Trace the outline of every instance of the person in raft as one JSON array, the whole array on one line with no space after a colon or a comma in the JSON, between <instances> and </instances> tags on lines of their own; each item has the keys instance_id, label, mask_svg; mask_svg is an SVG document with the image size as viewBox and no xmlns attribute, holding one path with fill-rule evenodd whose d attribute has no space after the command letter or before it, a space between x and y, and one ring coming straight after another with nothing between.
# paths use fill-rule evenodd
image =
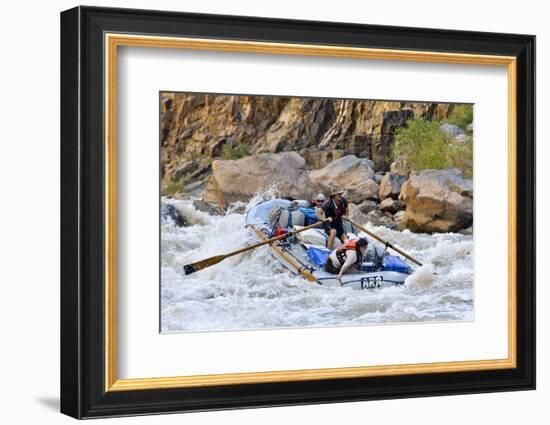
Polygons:
<instances>
[{"instance_id":1,"label":"person in raft","mask_svg":"<svg viewBox=\"0 0 550 425\"><path fill-rule=\"evenodd\" d=\"M314 199L310 201L310 206L308 207L315 209L316 211L319 209L321 209L321 207L326 200L326 198L324 194L323 193L319 193Z\"/></svg>"},{"instance_id":2,"label":"person in raft","mask_svg":"<svg viewBox=\"0 0 550 425\"><path fill-rule=\"evenodd\" d=\"M316 210L316 214L320 221L327 219L330 221L324 223L323 227L328 236L327 247L332 250L335 238L338 237L344 244L348 239L348 238L344 231L342 218L348 215L348 202L343 196L343 191L339 189L332 189L330 195L329 199L324 202L321 206L321 208Z\"/></svg>"},{"instance_id":3,"label":"person in raft","mask_svg":"<svg viewBox=\"0 0 550 425\"><path fill-rule=\"evenodd\" d=\"M325 271L334 274L338 274L337 279L341 284L341 278L344 273L351 273L360 271L360 268L368 246L368 241L364 238L347 240L343 245L333 251L329 256L325 265Z\"/></svg>"}]
</instances>

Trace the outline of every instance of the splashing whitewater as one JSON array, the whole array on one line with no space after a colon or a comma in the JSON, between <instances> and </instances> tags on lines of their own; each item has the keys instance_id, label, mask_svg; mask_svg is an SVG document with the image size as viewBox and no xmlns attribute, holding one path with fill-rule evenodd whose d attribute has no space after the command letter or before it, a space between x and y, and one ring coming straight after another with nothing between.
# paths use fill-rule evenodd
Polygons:
<instances>
[{"instance_id":1,"label":"splashing whitewater","mask_svg":"<svg viewBox=\"0 0 550 425\"><path fill-rule=\"evenodd\" d=\"M348 288L324 287L290 275L269 253L269 247L262 247L248 253L230 258L216 265L187 276L183 274L182 265L231 251L257 241L244 226L243 205L233 205L224 216L214 216L194 208L192 200L162 199L163 203L172 204L186 220L188 227L178 227L170 216L164 215L161 220L161 332L228 330L294 327L350 326L387 323L460 321L473 320L473 237L457 234L416 234L407 230L400 232L381 227L366 226L425 263L407 278L404 286L371 291ZM254 204L267 195L263 194L254 198L248 205Z\"/></svg>"}]
</instances>

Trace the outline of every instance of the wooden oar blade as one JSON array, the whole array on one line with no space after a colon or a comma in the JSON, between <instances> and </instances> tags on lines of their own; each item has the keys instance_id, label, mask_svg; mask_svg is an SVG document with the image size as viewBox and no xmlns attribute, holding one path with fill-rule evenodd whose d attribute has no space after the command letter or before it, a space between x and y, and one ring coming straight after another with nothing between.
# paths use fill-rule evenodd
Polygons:
<instances>
[{"instance_id":1,"label":"wooden oar blade","mask_svg":"<svg viewBox=\"0 0 550 425\"><path fill-rule=\"evenodd\" d=\"M183 266L183 268L185 275L191 274L195 272L218 263L229 257L246 252L261 246L275 242L282 239L285 239L293 235L321 225L325 220L302 228L298 230L275 237L229 253L228 254L211 257L200 261Z\"/></svg>"},{"instance_id":2,"label":"wooden oar blade","mask_svg":"<svg viewBox=\"0 0 550 425\"><path fill-rule=\"evenodd\" d=\"M218 263L224 260L228 256L224 255L220 255L212 257L194 263L188 264L183 266L183 268L185 275L188 275L210 266Z\"/></svg>"}]
</instances>

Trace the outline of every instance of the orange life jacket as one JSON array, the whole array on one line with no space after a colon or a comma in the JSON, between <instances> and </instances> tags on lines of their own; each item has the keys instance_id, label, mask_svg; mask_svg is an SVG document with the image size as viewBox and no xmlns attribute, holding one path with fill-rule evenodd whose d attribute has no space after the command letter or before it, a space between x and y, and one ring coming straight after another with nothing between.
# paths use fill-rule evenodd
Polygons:
<instances>
[{"instance_id":1,"label":"orange life jacket","mask_svg":"<svg viewBox=\"0 0 550 425\"><path fill-rule=\"evenodd\" d=\"M339 251L350 250L356 250L357 240L358 239L348 239L343 245L336 249Z\"/></svg>"},{"instance_id":2,"label":"orange life jacket","mask_svg":"<svg viewBox=\"0 0 550 425\"><path fill-rule=\"evenodd\" d=\"M356 251L357 245L357 239L350 240L348 239L344 244L336 249L336 257L342 266L347 259L346 251L351 250ZM362 256L360 252L357 252L357 264L362 264Z\"/></svg>"}]
</instances>

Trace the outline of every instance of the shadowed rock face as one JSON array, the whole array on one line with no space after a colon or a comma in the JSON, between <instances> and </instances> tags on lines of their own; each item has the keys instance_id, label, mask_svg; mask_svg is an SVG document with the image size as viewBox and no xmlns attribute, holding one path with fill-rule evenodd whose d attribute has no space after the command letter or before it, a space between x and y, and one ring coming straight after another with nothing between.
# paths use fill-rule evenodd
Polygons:
<instances>
[{"instance_id":1,"label":"shadowed rock face","mask_svg":"<svg viewBox=\"0 0 550 425\"><path fill-rule=\"evenodd\" d=\"M404 124L406 119L414 117L437 118L447 117L454 106L446 104L347 100L261 96L241 96L162 93L160 110L162 175L171 177L196 172L195 168L210 174L209 166L212 160L221 156L225 145L233 146L244 145L251 154L297 151L304 157L309 168L320 168L333 160L350 154L373 160L375 171L387 170L391 161L390 154L394 139L394 130ZM192 170L181 166L192 159L196 160Z\"/></svg>"},{"instance_id":2,"label":"shadowed rock face","mask_svg":"<svg viewBox=\"0 0 550 425\"><path fill-rule=\"evenodd\" d=\"M401 218L404 226L414 231L421 232L456 232L471 226L473 222L473 185L471 180L464 179L460 170L454 169L445 169L443 170L427 170L419 172L412 172L408 180L403 184L399 198L406 206L405 216Z\"/></svg>"}]
</instances>

